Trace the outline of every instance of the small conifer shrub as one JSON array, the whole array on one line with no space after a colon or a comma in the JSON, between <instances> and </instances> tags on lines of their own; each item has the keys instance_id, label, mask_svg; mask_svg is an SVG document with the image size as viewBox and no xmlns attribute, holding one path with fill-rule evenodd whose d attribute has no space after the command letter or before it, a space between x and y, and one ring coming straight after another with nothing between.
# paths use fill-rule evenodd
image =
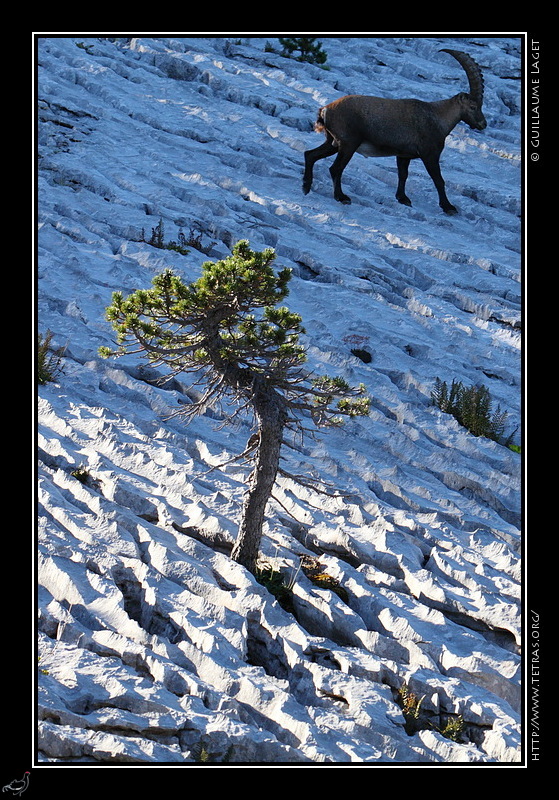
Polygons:
<instances>
[{"instance_id":1,"label":"small conifer shrub","mask_svg":"<svg viewBox=\"0 0 559 800\"><path fill-rule=\"evenodd\" d=\"M508 440L503 442L506 421L508 416L507 412L502 412L499 406L493 411L489 390L484 386L464 386L461 382L453 380L451 386L437 378L431 397L433 402L441 411L451 414L455 419L475 436L481 436L508 445Z\"/></svg>"},{"instance_id":2,"label":"small conifer shrub","mask_svg":"<svg viewBox=\"0 0 559 800\"><path fill-rule=\"evenodd\" d=\"M37 367L38 383L42 385L55 380L58 375L62 372L62 361L65 351L65 347L57 348L52 348L52 342L53 334L49 329L44 336L38 333L37 362Z\"/></svg>"},{"instance_id":3,"label":"small conifer shrub","mask_svg":"<svg viewBox=\"0 0 559 800\"><path fill-rule=\"evenodd\" d=\"M188 254L187 242L186 237L182 229L179 229L178 240L165 242L165 233L163 220L161 217L158 224L152 229L150 239L145 239L145 232L142 228L141 241L144 241L154 247L167 250L172 250L184 255Z\"/></svg>"},{"instance_id":4,"label":"small conifer shrub","mask_svg":"<svg viewBox=\"0 0 559 800\"><path fill-rule=\"evenodd\" d=\"M322 42L317 42L316 37L279 37L279 41L283 48L281 55L301 61L322 65L327 61L327 54L322 48Z\"/></svg>"}]
</instances>

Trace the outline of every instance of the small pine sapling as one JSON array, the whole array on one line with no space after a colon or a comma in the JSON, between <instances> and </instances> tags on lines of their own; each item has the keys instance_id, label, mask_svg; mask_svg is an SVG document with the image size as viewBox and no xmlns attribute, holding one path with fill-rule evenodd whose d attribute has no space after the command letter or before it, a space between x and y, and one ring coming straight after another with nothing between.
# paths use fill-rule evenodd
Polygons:
<instances>
[{"instance_id":1,"label":"small pine sapling","mask_svg":"<svg viewBox=\"0 0 559 800\"><path fill-rule=\"evenodd\" d=\"M279 41L283 48L281 55L301 61L318 64L324 64L327 59L327 54L322 48L322 42L317 42L316 37L279 37ZM297 50L301 54L297 56L293 55Z\"/></svg>"},{"instance_id":2,"label":"small pine sapling","mask_svg":"<svg viewBox=\"0 0 559 800\"><path fill-rule=\"evenodd\" d=\"M485 386L474 386L465 387L461 382L453 380L450 387L443 381L437 378L431 396L432 402L442 411L450 414L462 425L476 437L482 436L504 444L508 446L510 438L503 441L508 413L501 411L499 406L493 411L492 402L489 391Z\"/></svg>"}]
</instances>

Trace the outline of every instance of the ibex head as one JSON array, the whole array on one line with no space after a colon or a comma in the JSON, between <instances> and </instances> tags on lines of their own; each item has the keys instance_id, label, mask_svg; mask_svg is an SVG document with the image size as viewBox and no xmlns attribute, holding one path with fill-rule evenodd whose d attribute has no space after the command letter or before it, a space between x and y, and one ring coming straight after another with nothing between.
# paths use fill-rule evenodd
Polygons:
<instances>
[{"instance_id":1,"label":"ibex head","mask_svg":"<svg viewBox=\"0 0 559 800\"><path fill-rule=\"evenodd\" d=\"M439 52L446 52L453 56L461 65L465 71L469 82L470 91L459 95L461 101L463 113L462 120L472 128L478 130L482 130L486 128L487 123L482 111L484 84L482 73L480 67L470 55L461 51L449 49L443 49Z\"/></svg>"}]
</instances>

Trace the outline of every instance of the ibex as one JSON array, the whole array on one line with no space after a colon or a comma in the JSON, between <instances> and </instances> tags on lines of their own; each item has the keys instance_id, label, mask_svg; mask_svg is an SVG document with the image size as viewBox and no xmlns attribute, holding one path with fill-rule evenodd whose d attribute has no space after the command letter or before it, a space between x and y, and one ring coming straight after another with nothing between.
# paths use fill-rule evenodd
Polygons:
<instances>
[{"instance_id":1,"label":"ibex","mask_svg":"<svg viewBox=\"0 0 559 800\"><path fill-rule=\"evenodd\" d=\"M396 198L402 204L411 206L411 200L404 194L410 159L421 159L438 192L440 206L446 213L453 214L457 211L447 198L444 181L441 174L439 160L447 136L461 120L473 129L483 130L487 124L482 109L484 83L480 67L471 56L461 51L445 49L440 51L450 53L465 70L469 83L470 93L461 92L449 99L431 102L426 102L416 99L389 99L360 95L345 96L319 109L315 130L326 134L326 141L316 148L305 152L305 168L303 180L303 190L306 195L311 189L314 163L318 160L338 153L330 169L336 201L348 204L352 200L342 192L341 174L356 151L370 158L396 156L398 175Z\"/></svg>"}]
</instances>

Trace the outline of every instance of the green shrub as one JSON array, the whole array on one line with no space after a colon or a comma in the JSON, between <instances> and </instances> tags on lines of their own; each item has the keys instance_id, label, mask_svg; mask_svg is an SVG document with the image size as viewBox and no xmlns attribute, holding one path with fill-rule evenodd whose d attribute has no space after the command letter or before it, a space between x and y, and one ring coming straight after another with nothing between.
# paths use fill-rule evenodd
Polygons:
<instances>
[{"instance_id":1,"label":"green shrub","mask_svg":"<svg viewBox=\"0 0 559 800\"><path fill-rule=\"evenodd\" d=\"M348 594L344 587L332 576L323 572L322 573L310 575L308 576L313 584L318 587L328 589L332 591L336 594L347 604L349 603L349 599Z\"/></svg>"},{"instance_id":2,"label":"green shrub","mask_svg":"<svg viewBox=\"0 0 559 800\"><path fill-rule=\"evenodd\" d=\"M504 444L509 445L510 438L503 442L506 421L508 416L507 412L502 412L499 406L492 412L492 403L488 389L484 386L473 386L466 387L459 381L453 380L450 389L446 383L437 378L431 397L433 402L441 411L451 414L455 419L475 436L482 436Z\"/></svg>"},{"instance_id":3,"label":"green shrub","mask_svg":"<svg viewBox=\"0 0 559 800\"><path fill-rule=\"evenodd\" d=\"M294 608L292 598L292 586L286 584L284 577L280 571L274 569L270 564L262 567L258 567L255 576L258 582L266 588L276 599L281 607L286 611L293 614Z\"/></svg>"},{"instance_id":4,"label":"green shrub","mask_svg":"<svg viewBox=\"0 0 559 800\"><path fill-rule=\"evenodd\" d=\"M146 240L145 229L141 230L140 240L156 248L178 252L183 255L189 254L189 248L195 249L205 254L209 254L216 242L214 241L204 245L202 242L202 233L191 227L187 237L180 225L177 240L165 241L165 230L163 220L161 217L159 222L151 231L151 236Z\"/></svg>"},{"instance_id":5,"label":"green shrub","mask_svg":"<svg viewBox=\"0 0 559 800\"><path fill-rule=\"evenodd\" d=\"M450 740L455 742L459 742L464 729L464 720L462 715L451 718L449 717L444 727L439 731L441 735Z\"/></svg>"},{"instance_id":6,"label":"green shrub","mask_svg":"<svg viewBox=\"0 0 559 800\"><path fill-rule=\"evenodd\" d=\"M279 41L283 48L281 55L298 60L320 65L325 64L327 57L327 53L322 48L321 42L317 42L315 37L279 37ZM293 55L298 51L300 55Z\"/></svg>"},{"instance_id":7,"label":"green shrub","mask_svg":"<svg viewBox=\"0 0 559 800\"><path fill-rule=\"evenodd\" d=\"M42 385L55 380L62 370L62 360L65 351L64 347L52 349L52 341L53 335L51 331L47 330L45 336L38 334L37 362L38 380L39 384Z\"/></svg>"},{"instance_id":8,"label":"green shrub","mask_svg":"<svg viewBox=\"0 0 559 800\"><path fill-rule=\"evenodd\" d=\"M397 700L398 704L402 710L405 720L405 729L408 734L412 735L418 730L424 727L420 722L420 713L421 707L424 697L419 698L415 693L411 691L407 685L403 684L398 691Z\"/></svg>"},{"instance_id":9,"label":"green shrub","mask_svg":"<svg viewBox=\"0 0 559 800\"><path fill-rule=\"evenodd\" d=\"M165 242L164 231L164 224L161 217L157 225L157 226L153 228L149 239L145 240L145 232L142 228L141 241L144 241L153 246L160 249L171 250L178 252L184 255L188 254L187 242L184 232L179 228L178 241L173 241Z\"/></svg>"},{"instance_id":10,"label":"green shrub","mask_svg":"<svg viewBox=\"0 0 559 800\"><path fill-rule=\"evenodd\" d=\"M233 754L233 745L229 745L225 754L219 753L214 753L209 750L205 743L201 741L192 747L191 754L194 761L200 764L225 763L229 762Z\"/></svg>"},{"instance_id":11,"label":"green shrub","mask_svg":"<svg viewBox=\"0 0 559 800\"><path fill-rule=\"evenodd\" d=\"M83 467L79 467L71 472L71 476L78 480L81 484L87 484L89 477L89 471Z\"/></svg>"}]
</instances>

